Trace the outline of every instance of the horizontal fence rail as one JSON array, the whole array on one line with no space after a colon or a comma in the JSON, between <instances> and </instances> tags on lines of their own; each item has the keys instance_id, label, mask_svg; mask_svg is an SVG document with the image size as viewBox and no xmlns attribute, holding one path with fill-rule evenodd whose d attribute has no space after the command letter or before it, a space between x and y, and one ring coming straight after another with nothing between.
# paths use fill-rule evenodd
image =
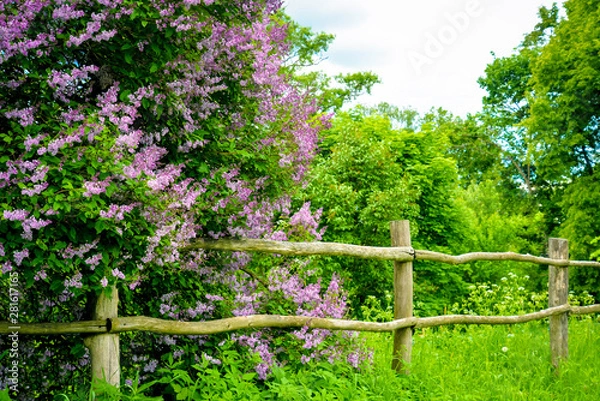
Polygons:
<instances>
[{"instance_id":1,"label":"horizontal fence rail","mask_svg":"<svg viewBox=\"0 0 600 401\"><path fill-rule=\"evenodd\" d=\"M289 256L345 256L366 259L374 259L404 262L419 260L425 260L455 265L470 263L478 261L511 261L565 267L569 266L578 267L591 267L600 268L600 262L592 261L574 261L566 259L555 259L511 252L476 252L459 255L451 255L433 251L423 250L416 250L411 247L384 247L364 246L325 242L292 242L254 239L228 240L212 240L200 239L181 249L181 253L200 249L209 250L257 252L279 254Z\"/></svg>"},{"instance_id":2,"label":"horizontal fence rail","mask_svg":"<svg viewBox=\"0 0 600 401\"><path fill-rule=\"evenodd\" d=\"M198 322L175 321L141 316L135 317L121 317L103 320L85 321L70 323L20 323L18 333L29 335L99 334L110 334L137 331L151 332L156 334L175 335L209 335L245 329L306 327L314 329L342 330L368 332L390 332L403 328L424 328L448 325L509 325L541 320L553 316L565 313L577 315L600 313L600 304L583 306L562 305L527 314L506 316L450 315L431 317L415 317L399 319L389 322L371 322L337 319L296 316L266 315L253 315ZM0 334L9 334L15 330L15 325L0 321Z\"/></svg>"}]
</instances>

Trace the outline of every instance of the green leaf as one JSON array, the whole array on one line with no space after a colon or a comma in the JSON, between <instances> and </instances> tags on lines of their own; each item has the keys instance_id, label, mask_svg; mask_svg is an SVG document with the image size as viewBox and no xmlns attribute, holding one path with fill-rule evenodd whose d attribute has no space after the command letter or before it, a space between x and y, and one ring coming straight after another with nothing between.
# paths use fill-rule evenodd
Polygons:
<instances>
[{"instance_id":1,"label":"green leaf","mask_svg":"<svg viewBox=\"0 0 600 401\"><path fill-rule=\"evenodd\" d=\"M121 101L125 102L129 100L129 95L131 94L131 90L125 90L120 93L119 98Z\"/></svg>"},{"instance_id":2,"label":"green leaf","mask_svg":"<svg viewBox=\"0 0 600 401\"><path fill-rule=\"evenodd\" d=\"M126 63L129 64L133 64L133 57L131 52L126 52L124 55Z\"/></svg>"}]
</instances>

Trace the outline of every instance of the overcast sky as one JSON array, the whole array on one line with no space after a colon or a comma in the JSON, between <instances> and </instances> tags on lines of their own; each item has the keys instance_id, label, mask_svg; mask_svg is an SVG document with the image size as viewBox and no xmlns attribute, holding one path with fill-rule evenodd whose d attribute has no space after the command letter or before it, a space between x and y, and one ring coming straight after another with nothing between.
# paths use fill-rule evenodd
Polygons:
<instances>
[{"instance_id":1,"label":"overcast sky","mask_svg":"<svg viewBox=\"0 0 600 401\"><path fill-rule=\"evenodd\" d=\"M288 14L296 21L315 30L334 34L336 38L329 50L328 57L318 68L331 74L365 71L371 71L379 75L383 82L374 88L371 96L364 96L359 99L360 103L371 105L384 101L400 107L412 107L423 113L433 107L442 107L460 116L479 111L484 93L477 83L477 79L484 74L485 66L493 60L492 51L499 57L510 55L526 33L530 32L537 22L537 12L540 6L551 7L552 0L370 0L283 0Z\"/></svg>"}]
</instances>

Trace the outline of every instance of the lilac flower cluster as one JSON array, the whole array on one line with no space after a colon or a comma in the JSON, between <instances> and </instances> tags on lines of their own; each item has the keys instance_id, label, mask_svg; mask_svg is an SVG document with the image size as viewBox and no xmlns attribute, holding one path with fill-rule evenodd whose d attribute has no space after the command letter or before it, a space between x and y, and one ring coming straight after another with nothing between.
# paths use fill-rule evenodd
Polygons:
<instances>
[{"instance_id":1,"label":"lilac flower cluster","mask_svg":"<svg viewBox=\"0 0 600 401\"><path fill-rule=\"evenodd\" d=\"M39 230L51 224L50 220L39 219L34 216L28 217L30 212L20 209L11 211L7 210L3 210L3 216L5 220L12 221L17 221L21 222L21 227L23 231L21 237L27 240L31 241L33 238L33 230Z\"/></svg>"},{"instance_id":2,"label":"lilac flower cluster","mask_svg":"<svg viewBox=\"0 0 600 401\"><path fill-rule=\"evenodd\" d=\"M102 181L88 181L84 182L83 187L84 185L85 190L83 194L84 197L90 197L104 193L109 185L110 185L111 179L109 178Z\"/></svg>"},{"instance_id":3,"label":"lilac flower cluster","mask_svg":"<svg viewBox=\"0 0 600 401\"><path fill-rule=\"evenodd\" d=\"M100 217L108 219L113 219L113 218L117 221L121 221L125 218L125 214L130 212L136 207L140 205L137 203L126 205L120 205L110 204L108 211L102 210L99 213Z\"/></svg>"},{"instance_id":4,"label":"lilac flower cluster","mask_svg":"<svg viewBox=\"0 0 600 401\"><path fill-rule=\"evenodd\" d=\"M5 117L10 119L14 118L18 119L21 126L26 127L34 123L34 116L35 108L31 107L20 109L13 109L15 110L5 112Z\"/></svg>"},{"instance_id":5,"label":"lilac flower cluster","mask_svg":"<svg viewBox=\"0 0 600 401\"><path fill-rule=\"evenodd\" d=\"M90 251L97 248L99 241L97 239L92 242L83 244L78 247L74 247L70 244L63 250L61 256L65 259L71 259L77 257L83 259L85 254Z\"/></svg>"},{"instance_id":6,"label":"lilac flower cluster","mask_svg":"<svg viewBox=\"0 0 600 401\"><path fill-rule=\"evenodd\" d=\"M90 78L89 73L93 73L97 72L99 68L95 66L85 66L82 68L73 68L70 72L56 71L52 71L48 80L48 85L55 90L54 96L58 99L66 103L68 103L73 95L77 93L79 87ZM55 13L60 11L62 7L55 10ZM79 13L83 13L81 10Z\"/></svg>"}]
</instances>

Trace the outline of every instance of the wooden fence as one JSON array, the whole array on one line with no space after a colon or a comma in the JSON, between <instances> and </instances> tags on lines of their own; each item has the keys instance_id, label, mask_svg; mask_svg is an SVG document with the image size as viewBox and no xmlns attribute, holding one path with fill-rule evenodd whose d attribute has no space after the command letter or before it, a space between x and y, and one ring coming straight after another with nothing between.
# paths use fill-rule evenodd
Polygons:
<instances>
[{"instance_id":1,"label":"wooden fence","mask_svg":"<svg viewBox=\"0 0 600 401\"><path fill-rule=\"evenodd\" d=\"M409 374L407 366L411 359L413 329L454 324L516 324L549 318L552 365L558 369L560 362L568 357L568 315L600 313L600 304L576 307L568 305L568 266L600 268L600 263L591 261L569 261L568 256L568 240L551 238L548 245L548 257L539 257L508 252L504 253L475 252L456 256L411 248L409 221L395 221L390 223L392 247L372 247L320 242L301 243L260 240L199 240L183 249L188 252L195 249L231 251L262 252L293 256L330 255L394 261L394 321L383 323L297 316L260 315L244 316L201 322L184 322L145 317L118 317L118 291L113 287L111 294L102 294L98 299L93 320L71 323L19 323L0 322L0 334L12 334L17 326L19 335L43 335L88 334L83 343L90 349L93 378L105 379L116 386L120 385L120 366L119 333L130 331L140 331L173 335L206 335L233 331L242 329L307 327L325 329L382 332L394 332L392 368L404 374ZM426 260L452 264L460 264L478 261L513 261L534 263L549 266L549 307L542 311L516 316L494 316L450 315L420 318L413 316L413 261Z\"/></svg>"}]
</instances>

